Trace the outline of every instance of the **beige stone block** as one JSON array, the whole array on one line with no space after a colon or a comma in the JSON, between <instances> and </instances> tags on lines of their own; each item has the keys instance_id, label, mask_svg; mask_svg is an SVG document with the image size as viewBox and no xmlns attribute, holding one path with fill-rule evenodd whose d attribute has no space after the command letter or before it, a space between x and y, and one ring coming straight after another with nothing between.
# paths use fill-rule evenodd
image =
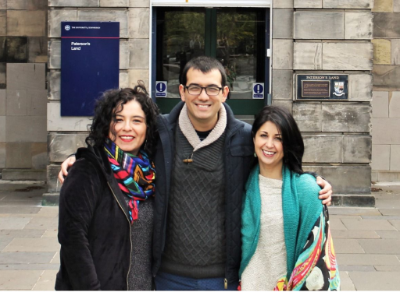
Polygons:
<instances>
[{"instance_id":1,"label":"beige stone block","mask_svg":"<svg viewBox=\"0 0 400 292\"><path fill-rule=\"evenodd\" d=\"M349 133L364 132L370 132L370 118L371 110L370 106L365 104L343 103L336 102L334 103L322 103L322 132L345 132Z\"/></svg>"},{"instance_id":2,"label":"beige stone block","mask_svg":"<svg viewBox=\"0 0 400 292\"><path fill-rule=\"evenodd\" d=\"M7 0L0 0L0 9L7 9Z\"/></svg>"},{"instance_id":3,"label":"beige stone block","mask_svg":"<svg viewBox=\"0 0 400 292\"><path fill-rule=\"evenodd\" d=\"M392 96L389 100L389 117L392 118L400 118L400 91L394 91L393 93L392 91ZM400 126L399 124L399 128L400 130Z\"/></svg>"},{"instance_id":4,"label":"beige stone block","mask_svg":"<svg viewBox=\"0 0 400 292\"><path fill-rule=\"evenodd\" d=\"M129 0L129 7L149 7L150 5L150 0ZM284 0L287 1L289 0Z\"/></svg>"},{"instance_id":5,"label":"beige stone block","mask_svg":"<svg viewBox=\"0 0 400 292\"><path fill-rule=\"evenodd\" d=\"M48 0L48 4L51 8L52 6L55 7L99 7L99 0Z\"/></svg>"},{"instance_id":6,"label":"beige stone block","mask_svg":"<svg viewBox=\"0 0 400 292\"><path fill-rule=\"evenodd\" d=\"M273 6L271 7L276 8L293 8L293 0L273 0Z\"/></svg>"},{"instance_id":7,"label":"beige stone block","mask_svg":"<svg viewBox=\"0 0 400 292\"><path fill-rule=\"evenodd\" d=\"M277 38L284 39L293 38L293 9L273 9L273 17L272 32L272 36L274 39Z\"/></svg>"},{"instance_id":8,"label":"beige stone block","mask_svg":"<svg viewBox=\"0 0 400 292\"><path fill-rule=\"evenodd\" d=\"M61 22L64 21L76 21L78 18L78 10L76 9L51 9L48 13L48 21L49 37L61 37Z\"/></svg>"},{"instance_id":9,"label":"beige stone block","mask_svg":"<svg viewBox=\"0 0 400 292\"><path fill-rule=\"evenodd\" d=\"M119 63L119 69L128 69L129 67L129 44L128 42L124 40L120 40L120 45L119 50L120 54Z\"/></svg>"},{"instance_id":10,"label":"beige stone block","mask_svg":"<svg viewBox=\"0 0 400 292\"><path fill-rule=\"evenodd\" d=\"M400 65L400 39L392 39L391 42L391 63L394 65Z\"/></svg>"},{"instance_id":11,"label":"beige stone block","mask_svg":"<svg viewBox=\"0 0 400 292\"><path fill-rule=\"evenodd\" d=\"M398 0L394 0L393 5L393 11L396 12L400 12L400 1Z\"/></svg>"},{"instance_id":12,"label":"beige stone block","mask_svg":"<svg viewBox=\"0 0 400 292\"><path fill-rule=\"evenodd\" d=\"M149 25L150 9L148 8L130 8L128 12L129 24L129 37L132 38L149 38Z\"/></svg>"},{"instance_id":13,"label":"beige stone block","mask_svg":"<svg viewBox=\"0 0 400 292\"><path fill-rule=\"evenodd\" d=\"M391 145L390 158L390 171L400 171L400 145Z\"/></svg>"},{"instance_id":14,"label":"beige stone block","mask_svg":"<svg viewBox=\"0 0 400 292\"><path fill-rule=\"evenodd\" d=\"M323 47L322 62L324 70L371 70L372 66L373 50L371 42L342 42L340 43L323 43Z\"/></svg>"},{"instance_id":15,"label":"beige stone block","mask_svg":"<svg viewBox=\"0 0 400 292\"><path fill-rule=\"evenodd\" d=\"M32 168L37 169L46 169L47 163L48 165L48 160L47 143L32 143L31 147L32 161Z\"/></svg>"},{"instance_id":16,"label":"beige stone block","mask_svg":"<svg viewBox=\"0 0 400 292\"><path fill-rule=\"evenodd\" d=\"M386 118L390 115L388 115L389 107L389 99L388 92L386 91L373 91L372 106L372 117L377 118Z\"/></svg>"},{"instance_id":17,"label":"beige stone block","mask_svg":"<svg viewBox=\"0 0 400 292\"><path fill-rule=\"evenodd\" d=\"M378 172L378 181L385 182L400 182L400 176L398 172L385 172L381 171L383 172Z\"/></svg>"},{"instance_id":18,"label":"beige stone block","mask_svg":"<svg viewBox=\"0 0 400 292\"><path fill-rule=\"evenodd\" d=\"M48 97L51 100L60 100L61 80L61 71L51 70L50 69L47 79L49 84Z\"/></svg>"},{"instance_id":19,"label":"beige stone block","mask_svg":"<svg viewBox=\"0 0 400 292\"><path fill-rule=\"evenodd\" d=\"M393 0L374 0L374 5L372 9L373 12L393 12Z\"/></svg>"},{"instance_id":20,"label":"beige stone block","mask_svg":"<svg viewBox=\"0 0 400 292\"><path fill-rule=\"evenodd\" d=\"M6 90L4 89L0 89L0 116L5 116L6 114Z\"/></svg>"},{"instance_id":21,"label":"beige stone block","mask_svg":"<svg viewBox=\"0 0 400 292\"><path fill-rule=\"evenodd\" d=\"M120 88L124 88L129 87L129 75L127 71L120 71L119 76L119 86Z\"/></svg>"},{"instance_id":22,"label":"beige stone block","mask_svg":"<svg viewBox=\"0 0 400 292\"><path fill-rule=\"evenodd\" d=\"M28 40L28 50L29 48L28 54L29 58L28 59L28 63L47 63L48 57L47 59L48 51L48 41L47 37L30 37Z\"/></svg>"},{"instance_id":23,"label":"beige stone block","mask_svg":"<svg viewBox=\"0 0 400 292\"><path fill-rule=\"evenodd\" d=\"M400 122L400 118L372 118L372 134L373 144L378 144L382 145L387 144L400 144L400 133L399 128Z\"/></svg>"},{"instance_id":24,"label":"beige stone block","mask_svg":"<svg viewBox=\"0 0 400 292\"><path fill-rule=\"evenodd\" d=\"M373 60L374 64L391 64L391 42L390 40L380 39L374 39L372 40L373 48Z\"/></svg>"},{"instance_id":25,"label":"beige stone block","mask_svg":"<svg viewBox=\"0 0 400 292\"><path fill-rule=\"evenodd\" d=\"M294 8L322 8L322 4L324 2L321 0L294 0Z\"/></svg>"},{"instance_id":26,"label":"beige stone block","mask_svg":"<svg viewBox=\"0 0 400 292\"><path fill-rule=\"evenodd\" d=\"M371 163L372 140L371 136L367 135L345 135L343 138L343 163Z\"/></svg>"},{"instance_id":27,"label":"beige stone block","mask_svg":"<svg viewBox=\"0 0 400 292\"><path fill-rule=\"evenodd\" d=\"M374 65L372 70L373 76L374 88L378 88L381 90L400 90L400 86L399 82L400 78L400 66L375 65Z\"/></svg>"},{"instance_id":28,"label":"beige stone block","mask_svg":"<svg viewBox=\"0 0 400 292\"><path fill-rule=\"evenodd\" d=\"M381 12L377 12L379 13L374 13L374 24L373 37L376 38L400 38L400 14L399 12L391 13Z\"/></svg>"},{"instance_id":29,"label":"beige stone block","mask_svg":"<svg viewBox=\"0 0 400 292\"><path fill-rule=\"evenodd\" d=\"M294 45L293 69L298 70L318 70L322 69L322 53L323 43L295 42Z\"/></svg>"},{"instance_id":30,"label":"beige stone block","mask_svg":"<svg viewBox=\"0 0 400 292\"><path fill-rule=\"evenodd\" d=\"M7 63L7 89L14 90L44 90L46 86L45 75L46 66L42 63Z\"/></svg>"},{"instance_id":31,"label":"beige stone block","mask_svg":"<svg viewBox=\"0 0 400 292\"><path fill-rule=\"evenodd\" d=\"M128 7L129 5L129 0L100 0L100 7Z\"/></svg>"},{"instance_id":32,"label":"beige stone block","mask_svg":"<svg viewBox=\"0 0 400 292\"><path fill-rule=\"evenodd\" d=\"M0 274L0 290L31 290L34 286L43 271L41 270L2 270Z\"/></svg>"},{"instance_id":33,"label":"beige stone block","mask_svg":"<svg viewBox=\"0 0 400 292\"><path fill-rule=\"evenodd\" d=\"M28 142L24 143L19 142L17 143L13 143L9 142L7 143L6 144L6 151L7 155L6 160L6 168L31 168L32 164L31 145L32 144Z\"/></svg>"},{"instance_id":34,"label":"beige stone block","mask_svg":"<svg viewBox=\"0 0 400 292\"><path fill-rule=\"evenodd\" d=\"M141 80L144 82L147 89L149 88L149 70L128 70L129 82L129 86L127 87L134 87L136 84L137 86L138 81ZM148 91L151 92L151 90Z\"/></svg>"},{"instance_id":35,"label":"beige stone block","mask_svg":"<svg viewBox=\"0 0 400 292\"><path fill-rule=\"evenodd\" d=\"M372 7L373 5L373 1L375 0L350 0L352 1L346 0L323 0L323 8L351 8L368 9Z\"/></svg>"},{"instance_id":36,"label":"beige stone block","mask_svg":"<svg viewBox=\"0 0 400 292\"><path fill-rule=\"evenodd\" d=\"M293 104L293 115L299 127L302 132L320 132L322 129L322 107L321 103L313 102L297 102Z\"/></svg>"},{"instance_id":37,"label":"beige stone block","mask_svg":"<svg viewBox=\"0 0 400 292\"><path fill-rule=\"evenodd\" d=\"M5 168L6 166L6 143L0 142L0 168ZM0 121L1 123L1 119ZM1 125L0 127L1 129ZM0 135L1 137L1 133Z\"/></svg>"},{"instance_id":38,"label":"beige stone block","mask_svg":"<svg viewBox=\"0 0 400 292\"><path fill-rule=\"evenodd\" d=\"M48 150L49 158L51 162L63 162L67 157L73 153L75 153L77 148L86 146L85 139L87 137L87 133L77 134L70 134L48 133Z\"/></svg>"},{"instance_id":39,"label":"beige stone block","mask_svg":"<svg viewBox=\"0 0 400 292\"><path fill-rule=\"evenodd\" d=\"M59 40L50 40L49 43L49 69L60 69L61 67L61 41Z\"/></svg>"},{"instance_id":40,"label":"beige stone block","mask_svg":"<svg viewBox=\"0 0 400 292\"><path fill-rule=\"evenodd\" d=\"M18 10L7 10L7 36L46 36L46 11L42 11L38 10L34 11Z\"/></svg>"},{"instance_id":41,"label":"beige stone block","mask_svg":"<svg viewBox=\"0 0 400 292\"><path fill-rule=\"evenodd\" d=\"M46 238L14 238L11 242L7 247L3 249L3 252L13 252L17 251L24 252L40 252L59 251L60 247L59 243L58 243L56 238L52 239Z\"/></svg>"},{"instance_id":42,"label":"beige stone block","mask_svg":"<svg viewBox=\"0 0 400 292\"><path fill-rule=\"evenodd\" d=\"M287 99L292 100L293 90L293 71L291 70L273 70L272 73L272 93L273 99Z\"/></svg>"},{"instance_id":43,"label":"beige stone block","mask_svg":"<svg viewBox=\"0 0 400 292\"><path fill-rule=\"evenodd\" d=\"M129 36L128 31L128 14L127 10L123 9L98 9L96 10L87 9L83 10L78 10L78 21L115 21L120 23L120 38L126 38Z\"/></svg>"},{"instance_id":44,"label":"beige stone block","mask_svg":"<svg viewBox=\"0 0 400 292\"><path fill-rule=\"evenodd\" d=\"M372 13L368 11L364 12L352 12L346 11L345 16L345 39L372 39L373 21L373 17Z\"/></svg>"},{"instance_id":45,"label":"beige stone block","mask_svg":"<svg viewBox=\"0 0 400 292\"><path fill-rule=\"evenodd\" d=\"M372 98L372 75L370 74L349 74L349 101L370 101Z\"/></svg>"},{"instance_id":46,"label":"beige stone block","mask_svg":"<svg viewBox=\"0 0 400 292\"><path fill-rule=\"evenodd\" d=\"M289 100L272 100L272 105L281 107L287 109L291 114L293 110L293 101Z\"/></svg>"},{"instance_id":47,"label":"beige stone block","mask_svg":"<svg viewBox=\"0 0 400 292\"><path fill-rule=\"evenodd\" d=\"M296 11L294 14L294 39L344 39L344 12L322 12L319 10L315 11Z\"/></svg>"},{"instance_id":48,"label":"beige stone block","mask_svg":"<svg viewBox=\"0 0 400 292\"><path fill-rule=\"evenodd\" d=\"M0 10L0 36L6 36L7 34L7 30L6 26L7 22L7 17L6 10Z\"/></svg>"},{"instance_id":49,"label":"beige stone block","mask_svg":"<svg viewBox=\"0 0 400 292\"><path fill-rule=\"evenodd\" d=\"M318 162L319 163L337 163L342 162L343 136L341 135L303 135L303 139L305 147L305 152L303 158L303 162L312 163Z\"/></svg>"},{"instance_id":50,"label":"beige stone block","mask_svg":"<svg viewBox=\"0 0 400 292\"><path fill-rule=\"evenodd\" d=\"M46 116L7 116L6 131L7 142L47 142L46 120Z\"/></svg>"},{"instance_id":51,"label":"beige stone block","mask_svg":"<svg viewBox=\"0 0 400 292\"><path fill-rule=\"evenodd\" d=\"M47 104L47 131L67 131L65 132L72 131L88 131L90 126L92 122L89 117L61 117L60 113L61 111L60 107L60 103L56 102Z\"/></svg>"},{"instance_id":52,"label":"beige stone block","mask_svg":"<svg viewBox=\"0 0 400 292\"><path fill-rule=\"evenodd\" d=\"M275 69L293 69L293 40L279 39L273 39L273 43L272 48L273 48L272 55L272 68Z\"/></svg>"},{"instance_id":53,"label":"beige stone block","mask_svg":"<svg viewBox=\"0 0 400 292\"><path fill-rule=\"evenodd\" d=\"M0 116L0 143L5 142L6 142L6 116Z\"/></svg>"},{"instance_id":54,"label":"beige stone block","mask_svg":"<svg viewBox=\"0 0 400 292\"><path fill-rule=\"evenodd\" d=\"M7 8L8 10L12 9L17 10L43 10L47 8L47 0L8 0L7 3Z\"/></svg>"},{"instance_id":55,"label":"beige stone block","mask_svg":"<svg viewBox=\"0 0 400 292\"><path fill-rule=\"evenodd\" d=\"M149 40L147 39L134 39L129 41L129 68L132 69L148 69L149 67Z\"/></svg>"}]
</instances>

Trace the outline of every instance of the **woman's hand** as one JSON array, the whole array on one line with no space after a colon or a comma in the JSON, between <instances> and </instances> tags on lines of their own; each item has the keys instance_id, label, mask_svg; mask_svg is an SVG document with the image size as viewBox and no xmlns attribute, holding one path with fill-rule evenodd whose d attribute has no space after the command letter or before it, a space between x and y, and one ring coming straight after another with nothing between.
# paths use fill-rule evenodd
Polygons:
<instances>
[{"instance_id":1,"label":"woman's hand","mask_svg":"<svg viewBox=\"0 0 400 292\"><path fill-rule=\"evenodd\" d=\"M61 165L61 169L58 175L58 180L59 180L62 185L64 181L64 179L68 174L68 169L75 163L76 159L75 155L68 157Z\"/></svg>"},{"instance_id":2,"label":"woman's hand","mask_svg":"<svg viewBox=\"0 0 400 292\"><path fill-rule=\"evenodd\" d=\"M318 176L316 180L317 184L323 189L319 192L319 199L324 200L321 202L325 205L329 206L331 205L332 187L327 181Z\"/></svg>"}]
</instances>

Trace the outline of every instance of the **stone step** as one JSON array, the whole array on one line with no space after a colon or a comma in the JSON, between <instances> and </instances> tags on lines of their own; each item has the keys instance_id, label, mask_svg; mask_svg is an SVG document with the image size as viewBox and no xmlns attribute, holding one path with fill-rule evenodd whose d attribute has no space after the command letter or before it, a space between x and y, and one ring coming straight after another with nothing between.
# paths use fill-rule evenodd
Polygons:
<instances>
[{"instance_id":1,"label":"stone step","mask_svg":"<svg viewBox=\"0 0 400 292\"><path fill-rule=\"evenodd\" d=\"M44 193L42 197L42 206L58 206L59 204L59 193Z\"/></svg>"},{"instance_id":2,"label":"stone step","mask_svg":"<svg viewBox=\"0 0 400 292\"><path fill-rule=\"evenodd\" d=\"M375 197L371 194L335 194L333 195L332 196L332 206L343 207L375 207Z\"/></svg>"},{"instance_id":3,"label":"stone step","mask_svg":"<svg viewBox=\"0 0 400 292\"><path fill-rule=\"evenodd\" d=\"M18 180L26 180L45 181L46 179L46 170L44 169L3 169L2 172L2 179L5 180L9 180L13 181Z\"/></svg>"}]
</instances>

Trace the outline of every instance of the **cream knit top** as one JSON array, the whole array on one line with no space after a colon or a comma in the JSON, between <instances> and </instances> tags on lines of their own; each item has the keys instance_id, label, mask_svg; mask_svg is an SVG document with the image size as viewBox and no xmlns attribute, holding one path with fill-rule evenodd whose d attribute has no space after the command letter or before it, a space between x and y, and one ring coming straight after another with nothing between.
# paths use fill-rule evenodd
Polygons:
<instances>
[{"instance_id":1,"label":"cream knit top","mask_svg":"<svg viewBox=\"0 0 400 292\"><path fill-rule=\"evenodd\" d=\"M252 291L259 290L273 290L279 278L286 275L286 256L286 248L284 238L283 211L282 210L282 180L271 179L259 175L259 182L261 201L261 207L260 230L259 239L256 250L249 263L243 272L241 280L241 286L242 290Z\"/></svg>"}]
</instances>

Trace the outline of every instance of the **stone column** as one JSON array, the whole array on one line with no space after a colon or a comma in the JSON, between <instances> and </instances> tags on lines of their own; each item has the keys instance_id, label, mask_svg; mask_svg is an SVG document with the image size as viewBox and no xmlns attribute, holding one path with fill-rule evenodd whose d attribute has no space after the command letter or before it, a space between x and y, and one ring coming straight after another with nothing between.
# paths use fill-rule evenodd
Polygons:
<instances>
[{"instance_id":1,"label":"stone column","mask_svg":"<svg viewBox=\"0 0 400 292\"><path fill-rule=\"evenodd\" d=\"M370 124L372 89L372 42L372 5L371 0L345 1L332 0L296 0L292 1L274 1L273 14L273 59L272 94L273 104L285 106L291 110L302 131L306 149L303 161L305 170L314 171L323 176L333 185L335 195L333 199L335 205L357 205L370 206L374 204L374 198L370 196L371 174L370 162L371 156L371 145ZM296 101L294 97L296 93L294 78L298 74L349 74L349 99L341 102L325 101Z\"/></svg>"},{"instance_id":2,"label":"stone column","mask_svg":"<svg viewBox=\"0 0 400 292\"><path fill-rule=\"evenodd\" d=\"M49 88L47 109L48 117L47 121L49 164L47 168L48 193L44 194L43 203L49 205L58 203L59 192L61 187L57 181L57 177L60 167L60 163L66 159L68 155L74 153L78 147L84 147L88 127L91 123L91 119L84 117L60 117L60 99L61 55L61 21L120 21L120 71L119 76L121 88L134 86L140 78L148 86L149 80L149 1L150 0L49 0L49 18L48 22L49 38L49 65L48 78Z\"/></svg>"}]
</instances>

